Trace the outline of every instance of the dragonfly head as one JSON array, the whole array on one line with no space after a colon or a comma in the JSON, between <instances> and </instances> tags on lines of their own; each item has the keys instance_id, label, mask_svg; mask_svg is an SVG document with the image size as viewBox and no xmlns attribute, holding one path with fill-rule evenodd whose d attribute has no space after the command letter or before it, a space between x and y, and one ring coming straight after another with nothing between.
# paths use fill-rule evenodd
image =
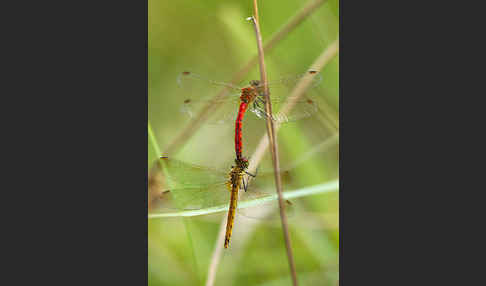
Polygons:
<instances>
[{"instance_id":1,"label":"dragonfly head","mask_svg":"<svg viewBox=\"0 0 486 286\"><path fill-rule=\"evenodd\" d=\"M260 85L260 81L258 80L251 80L249 83L251 86L256 87Z\"/></svg>"},{"instance_id":2,"label":"dragonfly head","mask_svg":"<svg viewBox=\"0 0 486 286\"><path fill-rule=\"evenodd\" d=\"M235 160L236 166L243 170L246 170L248 168L249 164L248 159L244 157L240 157L242 158L236 158Z\"/></svg>"}]
</instances>

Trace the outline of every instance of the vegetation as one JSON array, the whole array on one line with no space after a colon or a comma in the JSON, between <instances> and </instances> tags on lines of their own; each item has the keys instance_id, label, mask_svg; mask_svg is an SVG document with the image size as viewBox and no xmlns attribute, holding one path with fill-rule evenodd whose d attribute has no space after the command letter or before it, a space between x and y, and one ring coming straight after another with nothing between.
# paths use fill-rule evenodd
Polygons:
<instances>
[{"instance_id":1,"label":"vegetation","mask_svg":"<svg viewBox=\"0 0 486 286\"><path fill-rule=\"evenodd\" d=\"M293 210L289 219L289 227L297 273L300 285L338 285L339 228L338 223L338 143L339 57L336 49L332 53L339 35L339 1L268 0L259 2L259 16L264 44L285 27L302 8L312 3L323 2L321 6L316 4L296 27L285 31L264 54L269 80L277 79L284 75L301 73L314 67L317 60L323 54L329 56L322 66L320 84L305 94L319 105L319 112L310 118L281 125L278 134L278 139L281 168L287 171L284 186L285 193L291 201ZM186 162L229 171L234 159L234 124L214 125L205 123L197 125L185 114L180 111L188 94L177 85L177 77L182 71L189 70L217 80L230 81L257 53L255 35L252 25L245 19L253 13L252 1L171 1L149 0L149 144L148 163L153 175L158 157L164 155ZM148 242L149 285L201 285L208 282L208 275L213 271L215 285L292 285L276 200L272 200L274 214L249 219L258 209L245 209L246 216L238 216L229 249L217 251L219 233L226 216L225 208L214 205L184 216L187 212L178 210L168 211L171 215L158 215L155 211L149 214ZM243 128L243 152L246 156L255 157L261 138L266 137L265 121L252 114L246 114ZM258 168L258 174L272 171L271 158L267 151ZM203 98L214 96L217 90L200 88L190 97ZM260 78L258 65L254 64L241 83ZM149 196L157 199L162 194L153 188L160 186L152 181ZM251 206L262 207L263 202L256 199L245 202ZM271 179L263 184L266 189L276 189ZM190 126L190 136L179 136ZM280 91L271 89L271 94L278 97Z\"/></svg>"}]
</instances>

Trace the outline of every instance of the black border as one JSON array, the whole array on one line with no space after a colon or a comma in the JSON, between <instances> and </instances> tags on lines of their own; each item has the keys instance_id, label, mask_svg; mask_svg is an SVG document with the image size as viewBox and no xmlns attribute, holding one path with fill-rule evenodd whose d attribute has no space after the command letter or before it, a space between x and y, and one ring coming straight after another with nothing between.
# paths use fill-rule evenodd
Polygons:
<instances>
[{"instance_id":1,"label":"black border","mask_svg":"<svg viewBox=\"0 0 486 286\"><path fill-rule=\"evenodd\" d=\"M11 205L12 229L4 229L4 237L11 236L12 240L5 243L12 253L3 253L10 265L8 273L18 285L28 279L49 284L120 285L147 285L147 222L147 72L148 9L147 0L123 2L93 1L53 3L45 2L4 10L12 15L9 31L1 41L12 49L4 54L13 62L10 67L5 63L10 75L18 76L18 81L4 80L11 90L2 94L17 102L20 109L14 111L10 121L16 134L3 136L13 139L15 145L8 149L13 158L12 164L3 161L18 177L6 176L12 183L2 200L4 206ZM14 104L6 103L2 106L13 110Z\"/></svg>"},{"instance_id":2,"label":"black border","mask_svg":"<svg viewBox=\"0 0 486 286\"><path fill-rule=\"evenodd\" d=\"M471 68L457 64L478 62L469 49L477 45L455 39L467 38L470 28L481 27L470 22L482 17L473 15L474 11L463 6L424 2L415 5L390 1L366 2L340 1L340 285L359 285L363 284L388 285L439 284L441 280L463 282L471 278L469 273L460 274L465 257L455 258L451 254L469 243L456 240L458 229L462 229L462 223L451 223L470 220L470 216L457 220L464 210L459 207L470 208L470 201L464 202L464 193L473 173L466 171L468 163L455 161L457 157L476 158L478 153L467 154L474 140L464 139L464 134L472 134L484 128L478 126L474 131L464 131L478 120L461 120L483 112L474 110L474 104L463 96L477 96L480 87L471 90L471 80L461 81ZM473 39L482 32L471 33ZM452 156L458 151L464 154ZM460 25L468 22L467 28ZM460 19L463 14L467 19Z\"/></svg>"}]
</instances>

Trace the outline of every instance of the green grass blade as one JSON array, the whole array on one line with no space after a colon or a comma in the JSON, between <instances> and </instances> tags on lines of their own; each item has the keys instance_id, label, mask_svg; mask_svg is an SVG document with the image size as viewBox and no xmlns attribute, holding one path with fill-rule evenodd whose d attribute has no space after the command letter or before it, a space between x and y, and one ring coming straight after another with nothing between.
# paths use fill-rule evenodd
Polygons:
<instances>
[{"instance_id":1,"label":"green grass blade","mask_svg":"<svg viewBox=\"0 0 486 286\"><path fill-rule=\"evenodd\" d=\"M330 192L338 191L339 187L339 180L335 180L330 182L309 187L290 191L285 191L283 194L284 199L290 199L312 195ZM220 212L227 211L228 209L228 204L224 204L226 205L222 205L196 210L191 210L174 212L160 213L153 213L148 215L148 219L167 217L185 217L203 215ZM273 201L278 199L277 194L273 194L273 195L262 198L256 199L249 201L244 201L238 204L238 209L241 209L261 205L268 202Z\"/></svg>"},{"instance_id":2,"label":"green grass blade","mask_svg":"<svg viewBox=\"0 0 486 286\"><path fill-rule=\"evenodd\" d=\"M148 143L149 147L148 158L149 167L154 162L160 158L161 154L159 146L156 139L152 128L150 122L148 122ZM196 274L196 278L200 283L201 279L199 273L199 269L196 256L195 250L193 245L191 231L187 221L183 218L183 223L186 231L187 239L193 260L193 267Z\"/></svg>"},{"instance_id":3,"label":"green grass blade","mask_svg":"<svg viewBox=\"0 0 486 286\"><path fill-rule=\"evenodd\" d=\"M156 160L157 160L161 155L160 149L151 126L150 122L148 122L148 160L149 166Z\"/></svg>"}]
</instances>

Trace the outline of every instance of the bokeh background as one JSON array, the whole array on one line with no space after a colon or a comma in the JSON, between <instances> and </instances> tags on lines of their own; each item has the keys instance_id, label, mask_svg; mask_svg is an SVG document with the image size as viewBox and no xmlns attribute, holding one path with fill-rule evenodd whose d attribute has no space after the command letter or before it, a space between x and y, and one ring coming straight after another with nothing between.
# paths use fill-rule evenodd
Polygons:
<instances>
[{"instance_id":1,"label":"bokeh background","mask_svg":"<svg viewBox=\"0 0 486 286\"><path fill-rule=\"evenodd\" d=\"M149 79L148 118L155 140L149 140L148 164L150 169L160 153L185 162L227 170L234 160L234 123L219 125L203 124L190 139L181 142L177 151L166 155L167 148L191 121L181 109L187 96L202 98L214 95L215 89L202 89L190 96L177 85L177 77L182 71L189 70L215 80L228 81L257 53L253 26L245 19L252 14L252 1L222 0L201 1L185 0L173 1L149 0L148 22ZM339 136L338 125L339 103L339 53L324 66L321 72L322 80L318 86L307 93L319 106L319 112L310 118L283 125L278 134L282 167L291 178L285 183L284 188L294 190L338 180ZM205 285L221 221L227 214L223 213L191 217L153 218L148 221L148 270L149 285ZM292 200L294 210L289 219L290 232L299 282L303 285L338 285L339 227L339 194L336 190ZM236 221L230 248L224 249L217 270L215 285L291 285L291 280L280 221L277 214L274 218L257 219L239 216ZM298 26L265 55L269 79L274 80L283 75L303 73L339 36L339 0L325 1ZM304 6L313 1L295 0L259 0L260 23L264 42ZM264 121L249 113L244 118L243 134L244 154L250 157L266 130ZM259 168L259 172L271 171L271 160L268 154ZM259 77L258 66L254 66L242 84Z\"/></svg>"}]
</instances>

